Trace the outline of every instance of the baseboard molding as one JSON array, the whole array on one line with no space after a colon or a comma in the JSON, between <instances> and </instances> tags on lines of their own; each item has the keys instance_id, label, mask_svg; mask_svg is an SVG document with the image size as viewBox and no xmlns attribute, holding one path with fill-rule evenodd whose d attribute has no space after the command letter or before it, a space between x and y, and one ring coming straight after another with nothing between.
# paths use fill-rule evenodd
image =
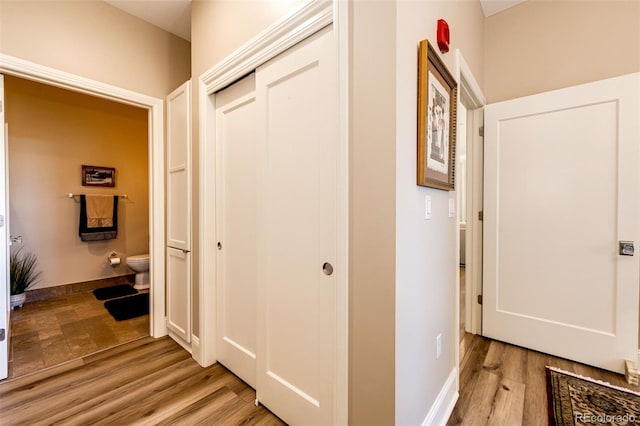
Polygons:
<instances>
[{"instance_id":1,"label":"baseboard molding","mask_svg":"<svg viewBox=\"0 0 640 426\"><path fill-rule=\"evenodd\" d=\"M452 413L459 396L458 390L456 387L458 372L458 368L453 368L448 377L422 424L421 426L446 425L448 420Z\"/></svg>"},{"instance_id":2,"label":"baseboard molding","mask_svg":"<svg viewBox=\"0 0 640 426\"><path fill-rule=\"evenodd\" d=\"M640 373L637 367L637 364L631 360L625 360L625 376L628 383L635 386L640 386Z\"/></svg>"},{"instance_id":3,"label":"baseboard molding","mask_svg":"<svg viewBox=\"0 0 640 426\"><path fill-rule=\"evenodd\" d=\"M201 356L202 355L200 345L200 341L198 337L192 334L191 341L192 356L195 361L202 367L206 367L206 365L204 365L202 361Z\"/></svg>"},{"instance_id":4,"label":"baseboard molding","mask_svg":"<svg viewBox=\"0 0 640 426\"><path fill-rule=\"evenodd\" d=\"M31 302L47 300L65 296L71 294L88 292L96 289L124 283L131 284L135 284L135 274L124 275L74 283L56 286L27 290L26 295L26 302Z\"/></svg>"}]
</instances>

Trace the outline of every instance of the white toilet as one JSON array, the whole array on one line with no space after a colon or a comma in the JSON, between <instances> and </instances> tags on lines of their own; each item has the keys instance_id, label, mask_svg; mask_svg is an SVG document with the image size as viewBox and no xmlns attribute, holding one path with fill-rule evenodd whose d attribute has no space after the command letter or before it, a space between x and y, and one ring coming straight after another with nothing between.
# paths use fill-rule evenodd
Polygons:
<instances>
[{"instance_id":1,"label":"white toilet","mask_svg":"<svg viewBox=\"0 0 640 426\"><path fill-rule=\"evenodd\" d=\"M126 260L127 265L135 272L136 272L134 288L139 290L146 289L150 288L149 271L149 254L142 254L127 257Z\"/></svg>"}]
</instances>

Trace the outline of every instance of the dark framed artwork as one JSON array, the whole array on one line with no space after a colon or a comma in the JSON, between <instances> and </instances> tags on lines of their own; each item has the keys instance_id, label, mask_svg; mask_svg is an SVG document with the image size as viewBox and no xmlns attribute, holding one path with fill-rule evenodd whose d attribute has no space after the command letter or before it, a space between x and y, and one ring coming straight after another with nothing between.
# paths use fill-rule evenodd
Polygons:
<instances>
[{"instance_id":1,"label":"dark framed artwork","mask_svg":"<svg viewBox=\"0 0 640 426\"><path fill-rule=\"evenodd\" d=\"M82 165L82 186L90 186L113 187L115 186L115 168L98 166Z\"/></svg>"},{"instance_id":2,"label":"dark framed artwork","mask_svg":"<svg viewBox=\"0 0 640 426\"><path fill-rule=\"evenodd\" d=\"M418 185L450 191L454 190L455 168L455 150L457 115L457 84L451 73L447 69L428 40L424 40L419 43L418 66L418 91L417 180Z\"/></svg>"}]
</instances>

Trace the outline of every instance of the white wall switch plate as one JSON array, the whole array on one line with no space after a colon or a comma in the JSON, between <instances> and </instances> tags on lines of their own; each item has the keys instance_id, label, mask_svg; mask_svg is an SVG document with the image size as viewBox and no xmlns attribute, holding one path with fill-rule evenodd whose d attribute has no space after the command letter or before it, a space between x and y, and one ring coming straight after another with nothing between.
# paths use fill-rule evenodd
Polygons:
<instances>
[{"instance_id":1,"label":"white wall switch plate","mask_svg":"<svg viewBox=\"0 0 640 426\"><path fill-rule=\"evenodd\" d=\"M425 218L426 220L430 220L432 218L431 205L431 197L430 195L426 195L425 198Z\"/></svg>"}]
</instances>

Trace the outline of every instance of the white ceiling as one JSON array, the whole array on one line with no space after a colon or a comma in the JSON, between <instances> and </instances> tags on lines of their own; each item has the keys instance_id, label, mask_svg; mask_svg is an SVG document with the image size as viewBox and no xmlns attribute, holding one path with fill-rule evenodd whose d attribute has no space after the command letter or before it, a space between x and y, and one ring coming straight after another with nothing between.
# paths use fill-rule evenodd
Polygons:
<instances>
[{"instance_id":1,"label":"white ceiling","mask_svg":"<svg viewBox=\"0 0 640 426\"><path fill-rule=\"evenodd\" d=\"M104 0L109 4L178 36L186 40L190 40L191 36L191 0Z\"/></svg>"},{"instance_id":2,"label":"white ceiling","mask_svg":"<svg viewBox=\"0 0 640 426\"><path fill-rule=\"evenodd\" d=\"M191 0L104 0L109 4L174 34L186 40L190 41L191 23ZM480 0L485 17L487 17L526 1L527 0Z\"/></svg>"},{"instance_id":3,"label":"white ceiling","mask_svg":"<svg viewBox=\"0 0 640 426\"><path fill-rule=\"evenodd\" d=\"M481 4L485 17L489 17L490 16L498 13L504 10L522 3L527 0L480 0Z\"/></svg>"}]
</instances>

